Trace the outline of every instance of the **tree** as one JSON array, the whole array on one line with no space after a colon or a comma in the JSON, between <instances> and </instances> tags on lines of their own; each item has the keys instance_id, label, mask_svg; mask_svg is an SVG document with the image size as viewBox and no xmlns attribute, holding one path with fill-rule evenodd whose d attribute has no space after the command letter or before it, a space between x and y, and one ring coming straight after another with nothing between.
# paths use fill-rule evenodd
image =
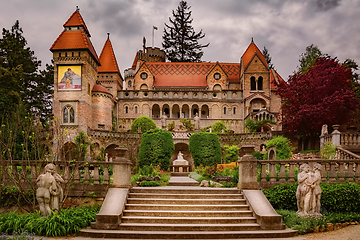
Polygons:
<instances>
[{"instance_id":1,"label":"tree","mask_svg":"<svg viewBox=\"0 0 360 240\"><path fill-rule=\"evenodd\" d=\"M354 97L354 92L350 88L352 75L350 69L347 69L336 60L329 57L319 57L314 64L306 73L298 73L293 75L288 82L280 85L277 92L283 101L282 109L283 117L282 124L286 131L292 132L296 132L300 134L314 134L319 133L323 124L329 125L346 123L351 117L354 111L359 105L359 100Z\"/></svg>"},{"instance_id":2,"label":"tree","mask_svg":"<svg viewBox=\"0 0 360 240\"><path fill-rule=\"evenodd\" d=\"M137 133L140 127L141 133L145 133L147 131L151 129L155 129L156 128L156 124L154 122L151 118L144 116L142 116L138 118L134 120L134 121L131 125L131 130L133 133Z\"/></svg>"},{"instance_id":3,"label":"tree","mask_svg":"<svg viewBox=\"0 0 360 240\"><path fill-rule=\"evenodd\" d=\"M213 166L218 163L221 163L221 147L219 139L216 133L212 133L204 132L195 133L189 137L189 150L194 160L195 167L200 165L205 166Z\"/></svg>"},{"instance_id":4,"label":"tree","mask_svg":"<svg viewBox=\"0 0 360 240\"><path fill-rule=\"evenodd\" d=\"M264 48L262 52L262 54L263 54L265 58L269 68L273 68L274 67L271 61L272 59L269 52L268 51L268 50L265 45Z\"/></svg>"},{"instance_id":5,"label":"tree","mask_svg":"<svg viewBox=\"0 0 360 240\"><path fill-rule=\"evenodd\" d=\"M306 73L310 67L314 65L317 58L326 56L326 54L323 54L318 47L312 44L306 47L306 52L301 54L299 59L300 65L298 68L298 73Z\"/></svg>"},{"instance_id":6,"label":"tree","mask_svg":"<svg viewBox=\"0 0 360 240\"><path fill-rule=\"evenodd\" d=\"M186 1L181 0L176 10L172 12L174 19L169 18L170 23L169 25L165 23L165 25L162 45L165 50L167 59L172 62L200 62L203 55L202 49L209 46L209 43L204 45L199 44L198 41L206 36L200 29L200 32L196 33L191 25L193 20L191 16L190 6L188 6Z\"/></svg>"},{"instance_id":7,"label":"tree","mask_svg":"<svg viewBox=\"0 0 360 240\"><path fill-rule=\"evenodd\" d=\"M23 32L22 28L20 28L19 21L16 21L10 31L3 28L2 37L0 40L0 82L1 86L0 109L0 113L11 112L21 101L25 106L25 110L43 118L52 112L51 95L53 88L53 66L47 65L45 70L39 72L39 68L41 64L34 55L34 53L27 45L26 39L22 36Z\"/></svg>"},{"instance_id":8,"label":"tree","mask_svg":"<svg viewBox=\"0 0 360 240\"><path fill-rule=\"evenodd\" d=\"M278 136L274 137L265 143L267 149L274 146L276 147L276 160L281 160L290 159L291 155L292 157L292 151L295 149L291 146L291 142L288 138L282 136ZM264 160L268 159L268 152L266 151L264 155Z\"/></svg>"},{"instance_id":9,"label":"tree","mask_svg":"<svg viewBox=\"0 0 360 240\"><path fill-rule=\"evenodd\" d=\"M358 64L352 59L346 59L342 65L347 69L353 70L352 71L352 79L351 88L354 92L355 98L356 96L359 100L360 98L360 89L359 76L356 72L358 69Z\"/></svg>"},{"instance_id":10,"label":"tree","mask_svg":"<svg viewBox=\"0 0 360 240\"><path fill-rule=\"evenodd\" d=\"M172 134L168 131L160 129L153 129L144 133L141 142L139 150L138 163L140 168L151 165L155 166L159 165L161 169L166 170L170 167L170 159L175 149L173 142Z\"/></svg>"}]
</instances>

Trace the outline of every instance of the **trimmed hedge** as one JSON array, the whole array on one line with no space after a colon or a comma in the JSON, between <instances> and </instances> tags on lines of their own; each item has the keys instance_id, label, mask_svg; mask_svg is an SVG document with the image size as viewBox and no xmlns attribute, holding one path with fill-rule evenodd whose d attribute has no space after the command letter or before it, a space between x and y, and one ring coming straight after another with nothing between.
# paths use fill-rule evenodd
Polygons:
<instances>
[{"instance_id":1,"label":"trimmed hedge","mask_svg":"<svg viewBox=\"0 0 360 240\"><path fill-rule=\"evenodd\" d=\"M360 184L355 183L351 182L337 184L321 183L320 186L322 190L321 201L321 211L326 212L351 212L360 213ZM288 183L275 186L271 188L262 191L275 209L283 209L297 211L297 207L296 192L298 183Z\"/></svg>"},{"instance_id":2,"label":"trimmed hedge","mask_svg":"<svg viewBox=\"0 0 360 240\"><path fill-rule=\"evenodd\" d=\"M201 165L204 166L212 166L216 163L221 163L221 147L219 139L216 133L212 133L204 132L195 133L189 137L189 149L192 156L194 160L194 165L197 166Z\"/></svg>"},{"instance_id":3,"label":"trimmed hedge","mask_svg":"<svg viewBox=\"0 0 360 240\"><path fill-rule=\"evenodd\" d=\"M175 148L173 142L172 134L170 132L160 129L153 129L148 131L143 134L139 150L138 163L140 168L151 165L155 166L159 165L162 170L167 170L170 165L170 159L173 153Z\"/></svg>"},{"instance_id":4,"label":"trimmed hedge","mask_svg":"<svg viewBox=\"0 0 360 240\"><path fill-rule=\"evenodd\" d=\"M151 118L145 116L141 116L141 117L135 119L133 123L131 125L131 132L136 133L138 132L138 128L142 129L141 130L141 133L145 133L147 131L151 129L155 129L156 128L156 124L154 122Z\"/></svg>"}]
</instances>

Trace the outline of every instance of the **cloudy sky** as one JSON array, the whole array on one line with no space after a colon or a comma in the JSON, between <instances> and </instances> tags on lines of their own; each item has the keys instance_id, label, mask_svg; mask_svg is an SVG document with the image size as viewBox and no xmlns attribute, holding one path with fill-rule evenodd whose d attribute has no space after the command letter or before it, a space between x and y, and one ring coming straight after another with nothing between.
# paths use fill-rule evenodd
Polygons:
<instances>
[{"instance_id":1,"label":"cloudy sky","mask_svg":"<svg viewBox=\"0 0 360 240\"><path fill-rule=\"evenodd\" d=\"M351 58L360 64L360 0L303 0L299 1L291 0L187 0L192 9L193 25L196 32L202 29L206 36L200 43L210 43L209 47L204 49L203 61L237 63L253 37L255 42L261 50L265 45L270 53L274 66L285 80L298 66L299 55L305 51L306 46L313 44L318 46L322 52L326 53L343 61L347 58ZM0 0L0 27L8 29L18 20L30 47L44 64L50 62L52 55L49 49L63 29L63 25L78 6L92 37L91 40L98 54L100 54L107 37L107 32L111 32L110 36L121 72L131 66L137 50L141 49L143 36L147 37L147 45L152 46L152 26L156 26L154 46L161 47L164 24L169 22L168 18L172 15L172 10L178 6L180 0L64 0L60 1L50 0Z\"/></svg>"}]
</instances>

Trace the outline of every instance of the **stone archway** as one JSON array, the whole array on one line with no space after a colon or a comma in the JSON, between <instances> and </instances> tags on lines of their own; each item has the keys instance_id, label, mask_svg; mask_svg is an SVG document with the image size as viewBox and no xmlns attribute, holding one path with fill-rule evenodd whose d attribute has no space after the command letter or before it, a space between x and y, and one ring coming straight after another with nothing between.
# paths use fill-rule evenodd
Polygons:
<instances>
[{"instance_id":1,"label":"stone archway","mask_svg":"<svg viewBox=\"0 0 360 240\"><path fill-rule=\"evenodd\" d=\"M183 155L183 158L189 162L190 168L190 172L193 171L194 167L194 163L193 159L189 150L189 148L188 144L181 142L177 143L174 143L175 149L171 158L170 162L173 163L173 161L177 159L177 156L180 150Z\"/></svg>"}]
</instances>

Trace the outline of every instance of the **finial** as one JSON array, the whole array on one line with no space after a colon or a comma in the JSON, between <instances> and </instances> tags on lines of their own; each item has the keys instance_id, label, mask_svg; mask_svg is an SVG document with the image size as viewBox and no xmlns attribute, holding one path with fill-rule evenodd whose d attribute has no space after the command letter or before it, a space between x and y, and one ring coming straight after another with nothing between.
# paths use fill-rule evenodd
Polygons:
<instances>
[{"instance_id":1,"label":"finial","mask_svg":"<svg viewBox=\"0 0 360 240\"><path fill-rule=\"evenodd\" d=\"M253 36L251 42L254 43L253 38Z\"/></svg>"},{"instance_id":2,"label":"finial","mask_svg":"<svg viewBox=\"0 0 360 240\"><path fill-rule=\"evenodd\" d=\"M110 33L109 32L107 33L108 37L107 39L109 40Z\"/></svg>"},{"instance_id":3,"label":"finial","mask_svg":"<svg viewBox=\"0 0 360 240\"><path fill-rule=\"evenodd\" d=\"M76 12L79 12L80 10L78 6L76 6Z\"/></svg>"}]
</instances>

